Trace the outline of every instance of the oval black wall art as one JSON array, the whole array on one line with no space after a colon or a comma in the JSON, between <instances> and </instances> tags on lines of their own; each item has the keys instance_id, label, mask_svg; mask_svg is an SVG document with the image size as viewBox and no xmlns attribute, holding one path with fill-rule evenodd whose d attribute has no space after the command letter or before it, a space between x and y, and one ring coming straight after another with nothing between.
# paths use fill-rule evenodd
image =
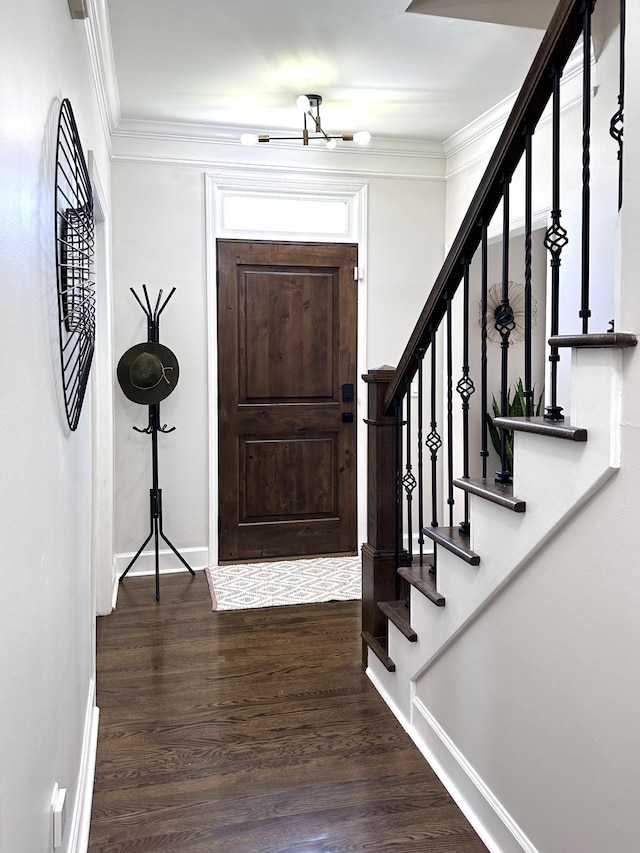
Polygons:
<instances>
[{"instance_id":1,"label":"oval black wall art","mask_svg":"<svg viewBox=\"0 0 640 853\"><path fill-rule=\"evenodd\" d=\"M55 180L55 232L60 351L63 391L68 424L72 431L77 428L87 385L95 344L95 291L92 277L94 254L94 222L92 189L72 108L68 99L63 99L60 109L57 134Z\"/></svg>"}]
</instances>

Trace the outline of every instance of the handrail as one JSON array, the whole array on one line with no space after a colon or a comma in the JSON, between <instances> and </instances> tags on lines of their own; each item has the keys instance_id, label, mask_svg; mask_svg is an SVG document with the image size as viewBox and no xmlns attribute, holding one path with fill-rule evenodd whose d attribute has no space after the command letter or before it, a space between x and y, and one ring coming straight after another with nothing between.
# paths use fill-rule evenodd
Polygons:
<instances>
[{"instance_id":1,"label":"handrail","mask_svg":"<svg viewBox=\"0 0 640 853\"><path fill-rule=\"evenodd\" d=\"M454 294L462 279L464 259L470 260L481 242L483 222L488 223L502 199L502 178L512 176L525 150L525 131L536 127L552 94L554 72L564 68L582 32L585 0L560 0L486 169L450 250L438 275L399 363L384 400L385 413L391 414L394 403L404 397L407 380L412 379L418 368L421 353L429 347L432 330L439 326L447 307L446 297Z\"/></svg>"}]
</instances>

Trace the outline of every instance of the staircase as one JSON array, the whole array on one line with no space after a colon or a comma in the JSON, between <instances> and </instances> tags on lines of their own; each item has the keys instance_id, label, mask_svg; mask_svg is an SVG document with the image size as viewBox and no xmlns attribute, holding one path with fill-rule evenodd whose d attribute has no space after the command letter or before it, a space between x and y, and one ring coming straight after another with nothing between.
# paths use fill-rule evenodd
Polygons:
<instances>
[{"instance_id":1,"label":"staircase","mask_svg":"<svg viewBox=\"0 0 640 853\"><path fill-rule=\"evenodd\" d=\"M467 649L475 626L517 578L543 561L546 551L620 470L623 384L627 351L637 345L635 333L591 329L591 169L591 26L595 3L562 0L458 233L396 370L387 366L365 374L369 397L369 471L368 540L363 547L362 664L379 692L428 759L492 851L539 850L429 710L429 698L438 701L432 684L448 682L448 714L474 714L469 708L457 709L451 699L455 668L438 662L457 658L456 644ZM543 124L550 140L549 218L544 242L548 255L548 364L544 374L546 406L542 416L533 416L536 365L532 353L532 246L535 176L534 132ZM582 138L572 155L582 162L579 213L569 234L562 218L561 75L577 43L583 45ZM513 376L516 322L512 287L515 277L524 281L522 365L525 412L516 417L509 413L509 377ZM622 206L622 107L624 100L625 3L620 4L620 107L607 130L617 145L617 206ZM493 315L488 309L488 250L496 213L501 222L501 300ZM560 334L560 294L574 289L580 334ZM563 252L571 239L579 243L581 262L577 278L563 278ZM515 220L524 221L524 257L513 258L509 248ZM561 400L560 361L571 361L570 400ZM492 373L499 376L499 416L491 418L489 403ZM500 356L491 364L487 335L492 323L500 335ZM472 303L481 305L479 350L473 354ZM491 452L488 429L490 417L501 432L499 454ZM511 185L522 180L524 211L511 206ZM584 853L589 847L563 846L557 853ZM507 441L508 431L514 435L512 460ZM454 389L461 403L454 406Z\"/></svg>"}]
</instances>

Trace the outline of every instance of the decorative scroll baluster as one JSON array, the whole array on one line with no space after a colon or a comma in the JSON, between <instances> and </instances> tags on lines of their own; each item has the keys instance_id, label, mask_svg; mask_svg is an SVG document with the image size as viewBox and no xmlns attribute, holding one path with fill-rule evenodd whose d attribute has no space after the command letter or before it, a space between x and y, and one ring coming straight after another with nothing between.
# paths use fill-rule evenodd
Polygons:
<instances>
[{"instance_id":1,"label":"decorative scroll baluster","mask_svg":"<svg viewBox=\"0 0 640 853\"><path fill-rule=\"evenodd\" d=\"M532 138L533 132L528 126L525 130L525 264L524 345L524 395L526 403L526 416L530 418L533 412L532 363L532 203Z\"/></svg>"},{"instance_id":2,"label":"decorative scroll baluster","mask_svg":"<svg viewBox=\"0 0 640 853\"><path fill-rule=\"evenodd\" d=\"M439 526L438 515L438 495L437 484L438 462L438 453L442 445L442 439L437 430L437 368L436 345L436 328L432 326L430 330L431 373L430 406L430 431L425 443L430 452L431 470L431 487L432 515L431 526L435 528ZM432 567L432 573L435 578L437 571L437 549L434 543L434 555Z\"/></svg>"},{"instance_id":3,"label":"decorative scroll baluster","mask_svg":"<svg viewBox=\"0 0 640 853\"><path fill-rule=\"evenodd\" d=\"M412 510L413 498L413 492L416 488L417 482L413 472L411 459L412 429L411 380L407 377L406 384L406 456L405 473L402 479L402 484L405 490L407 509L407 534L408 538L407 547L409 564L413 563L413 539L412 535L413 521L413 514Z\"/></svg>"},{"instance_id":4,"label":"decorative scroll baluster","mask_svg":"<svg viewBox=\"0 0 640 853\"><path fill-rule=\"evenodd\" d=\"M481 229L481 363L481 386L482 408L481 439L482 474L484 480L487 476L487 463L489 454L488 445L488 420L489 416L488 399L487 354L487 304L488 282L488 247L487 224L484 220L480 223Z\"/></svg>"},{"instance_id":5,"label":"decorative scroll baluster","mask_svg":"<svg viewBox=\"0 0 640 853\"><path fill-rule=\"evenodd\" d=\"M550 332L551 336L557 335L559 330L559 293L561 253L568 242L567 231L560 224L561 215L560 204L560 79L563 72L559 69L553 70L552 115L552 200L551 223L545 235L544 244L551 255L551 315ZM551 364L550 387L550 405L546 407L545 418L552 421L563 421L562 408L557 403L557 365L560 357L557 347L551 347L549 358Z\"/></svg>"},{"instance_id":6,"label":"decorative scroll baluster","mask_svg":"<svg viewBox=\"0 0 640 853\"><path fill-rule=\"evenodd\" d=\"M589 319L591 312L589 305L590 300L590 159L591 101L591 68L590 59L591 37L591 18L596 0L585 0L583 16L583 100L582 173L582 258L581 281L581 308L579 314L582 320L582 333L587 334L589 330Z\"/></svg>"},{"instance_id":7,"label":"decorative scroll baluster","mask_svg":"<svg viewBox=\"0 0 640 853\"><path fill-rule=\"evenodd\" d=\"M453 464L453 356L452 333L452 298L451 293L447 291L446 299L447 365L447 455L448 465L447 469L448 483L448 492L447 503L449 507L449 526L453 528L454 496L453 481L454 477Z\"/></svg>"},{"instance_id":8,"label":"decorative scroll baluster","mask_svg":"<svg viewBox=\"0 0 640 853\"><path fill-rule=\"evenodd\" d=\"M625 73L626 29L626 0L620 0L620 53L619 70L620 76L619 81L618 110L611 119L610 128L610 134L618 145L617 159L619 163L618 190L618 209L622 207L623 191L623 141L624 119Z\"/></svg>"},{"instance_id":9,"label":"decorative scroll baluster","mask_svg":"<svg viewBox=\"0 0 640 853\"><path fill-rule=\"evenodd\" d=\"M424 564L424 483L423 460L423 367L425 352L423 348L418 355L419 359L418 372L418 413L417 436L417 455L418 477L418 528L419 562L421 568Z\"/></svg>"},{"instance_id":10,"label":"decorative scroll baluster","mask_svg":"<svg viewBox=\"0 0 640 853\"><path fill-rule=\"evenodd\" d=\"M509 240L510 198L509 191L511 176L504 175L502 181L503 187L502 274L502 285L501 302L495 313L495 326L501 337L501 416L508 416L508 372L509 338L515 326L514 314L509 302ZM496 482L505 484L511 482L511 474L507 451L507 433L502 429L501 434L501 470L496 473Z\"/></svg>"},{"instance_id":11,"label":"decorative scroll baluster","mask_svg":"<svg viewBox=\"0 0 640 853\"><path fill-rule=\"evenodd\" d=\"M456 385L456 389L460 395L462 400L463 434L463 477L469 479L469 401L476 388L469 374L469 273L470 261L466 257L462 262L464 271L463 278L463 357L462 376ZM460 525L461 533L469 533L469 493L464 491L464 519Z\"/></svg>"},{"instance_id":12,"label":"decorative scroll baluster","mask_svg":"<svg viewBox=\"0 0 640 853\"><path fill-rule=\"evenodd\" d=\"M395 481L394 499L395 519L394 553L396 570L395 575L395 595L397 601L400 597L400 577L396 571L400 564L400 557L402 534L402 440L402 405L401 400L396 400L394 404L394 413Z\"/></svg>"}]
</instances>

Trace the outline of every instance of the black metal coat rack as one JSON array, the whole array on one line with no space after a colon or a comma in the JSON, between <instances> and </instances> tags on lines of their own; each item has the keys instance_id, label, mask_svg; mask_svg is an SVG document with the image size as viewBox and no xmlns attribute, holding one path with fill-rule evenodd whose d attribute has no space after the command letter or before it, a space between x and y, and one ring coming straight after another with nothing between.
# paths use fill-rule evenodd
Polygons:
<instances>
[{"instance_id":1,"label":"black metal coat rack","mask_svg":"<svg viewBox=\"0 0 640 853\"><path fill-rule=\"evenodd\" d=\"M155 597L158 602L160 598L159 563L159 541L161 537L190 573L195 576L194 571L167 537L163 529L162 504L162 492L158 484L158 433L170 433L176 429L160 423L160 403L155 403L148 406L148 426L144 428L132 427L135 431L152 435L152 487L150 491L150 532L120 577L119 582L121 583L150 540L154 537L155 555ZM147 317L148 342L159 343L159 326L160 316L176 289L174 286L166 298L162 303L163 290L160 289L154 309L152 309L146 286L142 285L145 302L144 304L132 286L130 290Z\"/></svg>"}]
</instances>

